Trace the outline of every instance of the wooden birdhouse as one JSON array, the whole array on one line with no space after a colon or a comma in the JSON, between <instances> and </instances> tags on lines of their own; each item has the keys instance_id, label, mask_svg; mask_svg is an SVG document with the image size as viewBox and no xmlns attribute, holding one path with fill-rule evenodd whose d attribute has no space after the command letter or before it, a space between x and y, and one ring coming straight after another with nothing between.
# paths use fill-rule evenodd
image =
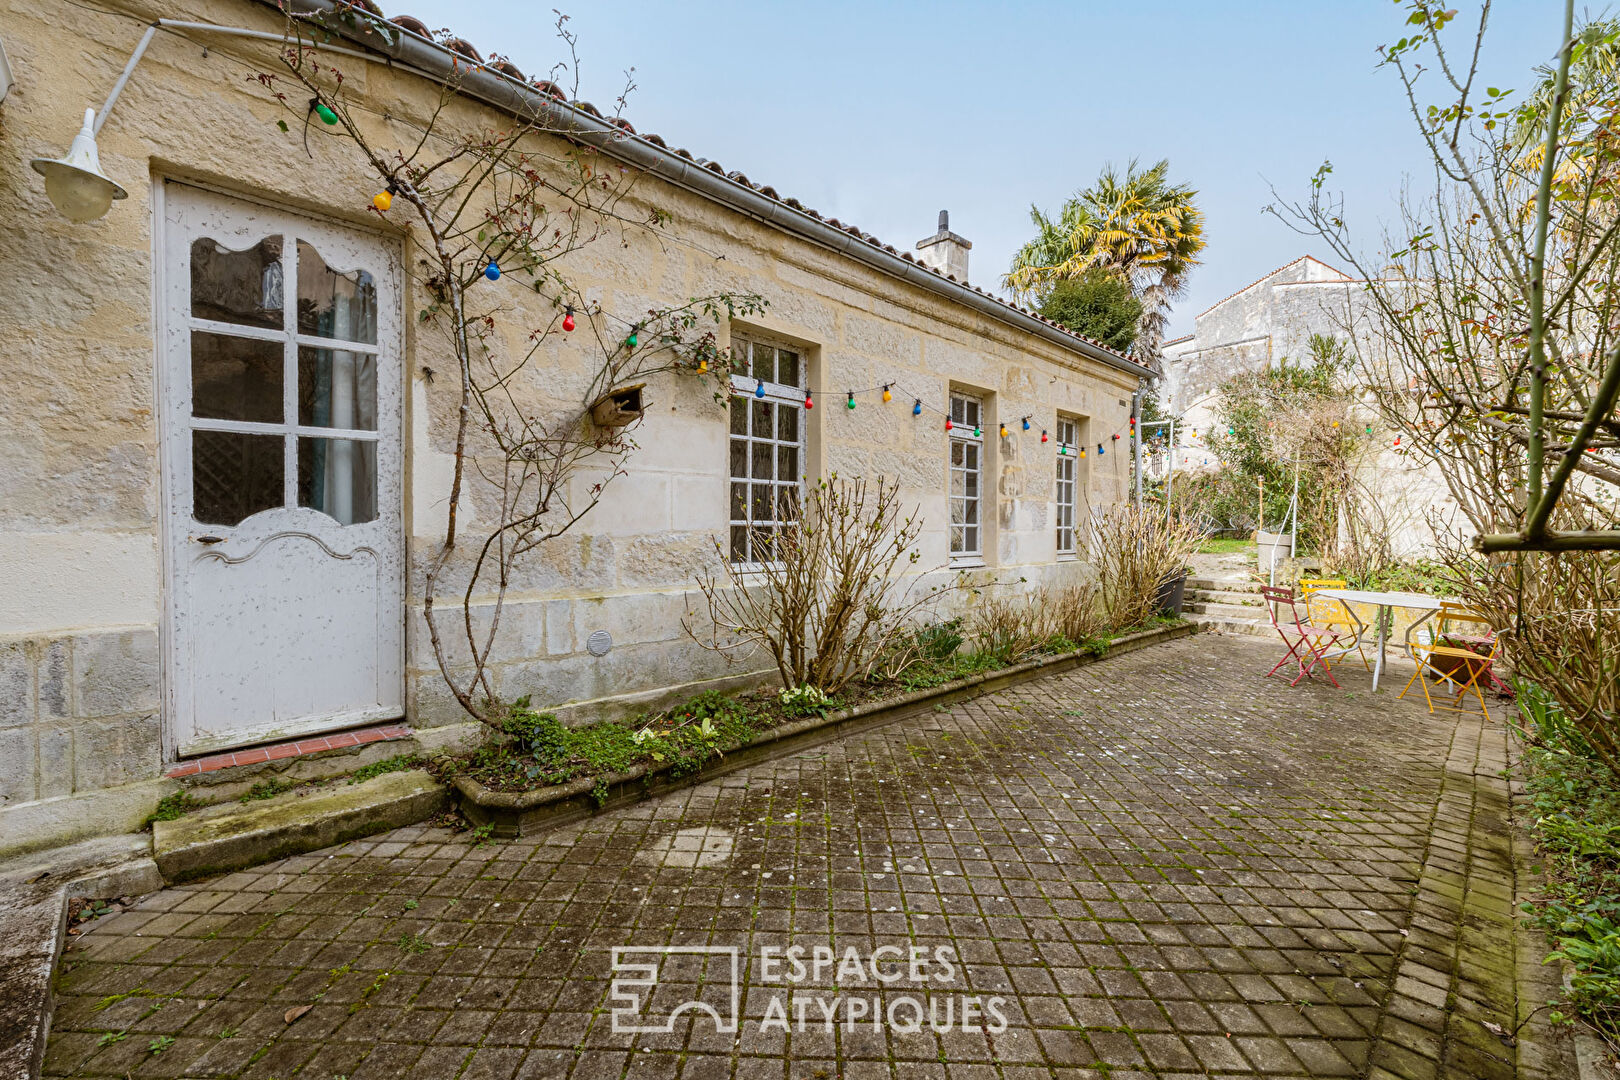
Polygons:
<instances>
[{"instance_id":1,"label":"wooden birdhouse","mask_svg":"<svg viewBox=\"0 0 1620 1080\"><path fill-rule=\"evenodd\" d=\"M613 428L627 426L642 416L644 412L643 392L645 383L613 389L596 401L591 408L591 416L595 425L601 428Z\"/></svg>"}]
</instances>

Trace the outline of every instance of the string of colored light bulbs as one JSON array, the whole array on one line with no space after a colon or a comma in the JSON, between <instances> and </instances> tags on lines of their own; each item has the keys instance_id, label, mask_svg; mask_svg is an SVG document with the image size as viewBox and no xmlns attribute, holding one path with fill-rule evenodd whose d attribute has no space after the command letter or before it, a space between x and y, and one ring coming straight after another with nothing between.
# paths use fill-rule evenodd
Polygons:
<instances>
[{"instance_id":1,"label":"string of colored light bulbs","mask_svg":"<svg viewBox=\"0 0 1620 1080\"><path fill-rule=\"evenodd\" d=\"M884 403L892 401L896 388L905 396L913 397L912 416L921 416L925 409L943 417L945 431L950 432L958 425L948 411L926 404L923 399L908 392L895 381L856 390L845 390L845 410L854 410L857 406L857 397L879 392ZM1096 444L1098 456L1106 454L1107 445L1122 438L1123 427L1110 433L1107 439ZM762 399L767 396L765 380L753 376L755 383L753 396ZM814 409L816 390L806 387L803 405L806 410ZM1017 421L1023 431L1030 431L1033 414L1026 414ZM1004 439L1012 437L1007 422L998 424L1000 437ZM1059 442L1058 449L1059 456L1068 455L1069 445ZM983 438L982 426L976 423L973 427L974 438ZM1048 429L1042 429L1040 439L1043 444L1051 440ZM1077 456L1086 457L1088 452L1085 446L1076 446ZM1130 417L1128 427L1134 430L1137 418Z\"/></svg>"}]
</instances>

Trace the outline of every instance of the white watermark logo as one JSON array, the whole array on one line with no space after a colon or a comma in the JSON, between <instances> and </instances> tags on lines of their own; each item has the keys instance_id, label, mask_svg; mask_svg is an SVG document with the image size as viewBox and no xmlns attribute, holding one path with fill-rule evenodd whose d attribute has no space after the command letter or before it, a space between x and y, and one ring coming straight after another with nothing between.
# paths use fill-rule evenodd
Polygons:
<instances>
[{"instance_id":1,"label":"white watermark logo","mask_svg":"<svg viewBox=\"0 0 1620 1080\"><path fill-rule=\"evenodd\" d=\"M849 1033L863 1026L909 1035L926 1027L942 1035L950 1031L1001 1033L1008 1029L1004 997L947 992L962 968L953 947L880 946L865 954L853 946L839 952L829 945L761 947L756 957L749 957L753 986L764 994L764 1007L758 1023L760 1031L832 1031L836 1025ZM622 1034L670 1032L680 1016L703 1014L714 1019L716 1033L735 1034L739 1028L744 955L740 948L727 946L619 946L612 949L612 1032Z\"/></svg>"},{"instance_id":2,"label":"white watermark logo","mask_svg":"<svg viewBox=\"0 0 1620 1080\"><path fill-rule=\"evenodd\" d=\"M682 1014L706 1013L714 1019L717 1032L731 1034L738 1030L741 983L741 951L735 946L615 946L612 950L612 969L615 976L609 989L614 1007L611 1018L611 1029L615 1034L668 1033ZM691 998L679 1002L660 1019L647 1011L659 983L662 965L673 958L689 958L697 961L701 974L723 974L726 981L707 984L720 992L720 1001ZM708 971L706 961L712 958L719 961L720 973Z\"/></svg>"}]
</instances>

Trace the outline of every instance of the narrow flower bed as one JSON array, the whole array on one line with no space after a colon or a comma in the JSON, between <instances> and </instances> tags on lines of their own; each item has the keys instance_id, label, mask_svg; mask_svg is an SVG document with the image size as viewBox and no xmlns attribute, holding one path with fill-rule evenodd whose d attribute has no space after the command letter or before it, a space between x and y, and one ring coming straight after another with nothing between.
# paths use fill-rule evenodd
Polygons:
<instances>
[{"instance_id":1,"label":"narrow flower bed","mask_svg":"<svg viewBox=\"0 0 1620 1080\"><path fill-rule=\"evenodd\" d=\"M1555 1003L1554 1020L1568 1022L1581 1019L1597 1030L1611 1046L1620 1046L1620 778L1598 758L1547 696L1535 686L1520 681L1518 698L1524 723L1526 784L1533 810L1532 826L1548 883L1542 894L1523 904L1523 910L1557 945L1549 960L1565 960L1574 970L1562 1002Z\"/></svg>"},{"instance_id":2,"label":"narrow flower bed","mask_svg":"<svg viewBox=\"0 0 1620 1080\"><path fill-rule=\"evenodd\" d=\"M502 724L507 738L489 743L460 758L440 759L434 766L444 777L465 776L496 792L525 792L591 778L621 775L638 768L684 777L768 730L810 717L821 716L1017 666L1033 659L1081 653L1103 656L1113 638L1096 639L1081 646L1057 636L1027 650L963 653L954 651L961 639L942 641L937 655L923 657L892 678L872 678L855 683L833 698L806 686L788 691L758 690L729 695L710 690L672 709L630 723L603 722L572 728L562 725L553 714L536 711L526 698L512 704ZM1130 632L1181 624L1182 620L1160 619Z\"/></svg>"}]
</instances>

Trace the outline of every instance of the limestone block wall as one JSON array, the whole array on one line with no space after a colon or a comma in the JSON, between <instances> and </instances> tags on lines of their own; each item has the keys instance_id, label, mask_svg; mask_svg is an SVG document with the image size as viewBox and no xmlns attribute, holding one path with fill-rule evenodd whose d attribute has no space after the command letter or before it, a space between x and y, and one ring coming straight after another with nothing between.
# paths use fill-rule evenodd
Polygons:
<instances>
[{"instance_id":1,"label":"limestone block wall","mask_svg":"<svg viewBox=\"0 0 1620 1080\"><path fill-rule=\"evenodd\" d=\"M52 210L28 159L62 154L89 103L99 104L152 19L171 18L280 32L274 8L244 0L107 0L108 13L52 0L0 0L0 23L18 84L0 107L0 274L9 291L0 311L0 433L0 680L0 849L20 831L133 828L160 794L173 743L164 727L164 547L155 339L156 191L166 183L192 183L386 236L404 260L404 520L408 553L405 650L407 718L420 729L459 723L422 630L422 568L443 535L457 390L450 376L444 344L418 317L429 298L417 279L418 239L399 212L382 221L368 207L377 183L350 145L315 128L307 140L252 76L276 68L274 44L158 34L99 137L102 167L130 192L102 221L74 226ZM1052 513L1054 443L1039 444L1062 412L1077 419L1093 452L1080 464L1081 514L1126 497L1130 473L1125 432L1135 377L661 182L643 177L626 211L659 207L671 222L654 233L632 229L572 256L564 271L589 300L622 317L721 290L762 294L768 311L717 333L767 335L802 350L818 402L809 426L806 477L886 476L923 515L920 569L938 573L948 564L947 443L939 413L910 416L913 397L942 408L954 387L986 399L986 545L978 577L1035 584L1087 574L1085 562L1057 560ZM727 423L709 382L670 376L648 386L648 415L632 434L638 447L591 516L520 565L501 618L494 674L497 693L564 708L572 720L630 710L752 674L697 648L680 629L727 528ZM344 85L381 146L402 142L390 119L422 123L439 101L436 89L402 70L356 60L344 63ZM538 410L573 403L593 368L584 333L552 343L516 388ZM552 311L543 299L506 280L490 296L506 309L497 346L514 356ZM457 101L439 121L464 131L503 120L480 107ZM475 491L463 513L464 536L493 525L488 491ZM853 413L840 407L844 391L893 382L891 404L867 395ZM598 629L614 639L606 656L591 655L585 642ZM568 148L537 138L534 152L556 162ZM491 617L491 597L477 596L475 620Z\"/></svg>"}]
</instances>

